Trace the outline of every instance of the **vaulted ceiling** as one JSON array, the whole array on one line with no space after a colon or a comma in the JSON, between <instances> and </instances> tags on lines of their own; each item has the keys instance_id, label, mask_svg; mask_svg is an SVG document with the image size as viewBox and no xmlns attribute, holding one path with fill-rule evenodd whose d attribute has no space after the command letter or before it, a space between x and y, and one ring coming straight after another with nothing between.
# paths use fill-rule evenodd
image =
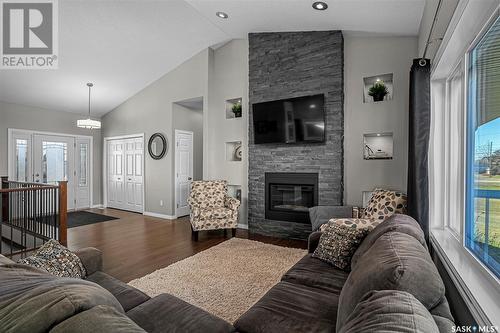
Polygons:
<instances>
[{"instance_id":1,"label":"vaulted ceiling","mask_svg":"<svg viewBox=\"0 0 500 333\"><path fill-rule=\"evenodd\" d=\"M59 68L55 70L0 70L0 100L10 102L75 113L85 113L87 109L87 92L86 82L94 82L93 97L93 113L101 115L109 111L201 50L235 38L245 38L249 32L282 31L333 30L337 29L363 34L398 36L417 36L426 0L326 0L330 8L325 11L312 10L312 0L144 0L127 1L112 0L59 0ZM229 19L220 19L215 14L218 10L229 14Z\"/></svg>"}]
</instances>

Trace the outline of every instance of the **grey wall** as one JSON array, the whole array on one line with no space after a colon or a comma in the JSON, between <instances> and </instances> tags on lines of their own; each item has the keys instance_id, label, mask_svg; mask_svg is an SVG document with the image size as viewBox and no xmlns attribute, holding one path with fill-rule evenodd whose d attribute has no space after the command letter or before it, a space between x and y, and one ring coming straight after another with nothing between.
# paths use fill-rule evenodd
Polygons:
<instances>
[{"instance_id":1,"label":"grey wall","mask_svg":"<svg viewBox=\"0 0 500 333\"><path fill-rule=\"evenodd\" d=\"M251 107L249 123L249 177L248 222L250 231L267 235L295 238L305 238L311 231L310 225L304 224L265 220L265 210L264 193L265 172L319 172L319 205L342 205L343 189L343 132L344 126L343 103L343 37L340 31L312 32L262 33L249 34L249 104L266 101L316 94L325 93L326 127L326 143L317 144L277 145L276 144L254 145Z\"/></svg>"},{"instance_id":2,"label":"grey wall","mask_svg":"<svg viewBox=\"0 0 500 333\"><path fill-rule=\"evenodd\" d=\"M193 174L194 180L199 180L203 179L203 110L198 110L185 107L174 103L172 107L173 115L172 126L175 134L175 130L184 130L193 132ZM171 148L172 146L172 154L175 154L175 145L172 141ZM175 162L173 167L175 170Z\"/></svg>"},{"instance_id":3,"label":"grey wall","mask_svg":"<svg viewBox=\"0 0 500 333\"><path fill-rule=\"evenodd\" d=\"M173 116L172 107L174 102L200 97L207 98L208 50L204 50L182 64L145 88L103 117L103 137L116 136L130 134L145 133L146 142L154 132L160 132L164 134L171 145L174 139L173 130ZM173 151L171 148L164 158L160 160L153 160L146 153L145 160L145 211L166 215L174 215ZM164 202L164 206L160 206L160 199Z\"/></svg>"},{"instance_id":4,"label":"grey wall","mask_svg":"<svg viewBox=\"0 0 500 333\"><path fill-rule=\"evenodd\" d=\"M62 112L15 104L0 102L0 175L8 175L8 128L31 130L78 135L85 135L93 137L93 204L97 205L102 203L102 180L101 176L102 164L102 139L100 130L87 130L76 127L77 120L82 118L82 115L75 114L67 112Z\"/></svg>"},{"instance_id":5,"label":"grey wall","mask_svg":"<svg viewBox=\"0 0 500 333\"><path fill-rule=\"evenodd\" d=\"M370 191L377 187L406 191L407 175L409 72L413 59L417 53L417 39L409 37L353 37L345 35L345 117L344 140L345 162L345 203L352 205L362 205L362 191ZM363 160L363 133L392 132L394 141L393 152L394 156L392 160ZM393 100L374 103L363 103L363 77L374 76L393 72Z\"/></svg>"},{"instance_id":6,"label":"grey wall","mask_svg":"<svg viewBox=\"0 0 500 333\"><path fill-rule=\"evenodd\" d=\"M245 228L247 224L248 162L247 146L248 126L248 40L237 39L231 41L211 52L210 58L208 87L209 91L208 114L206 114L207 130L206 142L207 152L205 159L207 163L206 179L226 179L230 185L241 186L241 202L238 226ZM226 109L225 100L242 97L242 118L226 119ZM242 141L243 161L227 161L225 142Z\"/></svg>"}]
</instances>

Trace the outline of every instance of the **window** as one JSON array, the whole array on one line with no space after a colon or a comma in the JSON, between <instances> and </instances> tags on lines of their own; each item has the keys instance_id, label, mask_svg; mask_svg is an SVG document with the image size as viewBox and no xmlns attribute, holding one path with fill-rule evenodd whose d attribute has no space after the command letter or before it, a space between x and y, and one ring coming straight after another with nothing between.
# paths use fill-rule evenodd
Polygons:
<instances>
[{"instance_id":1,"label":"window","mask_svg":"<svg viewBox=\"0 0 500 333\"><path fill-rule=\"evenodd\" d=\"M500 20L497 19L472 49L469 54L467 104L467 163L465 237L465 245L474 255L498 277L500 277Z\"/></svg>"},{"instance_id":2,"label":"window","mask_svg":"<svg viewBox=\"0 0 500 333\"><path fill-rule=\"evenodd\" d=\"M28 181L29 174L28 167L28 140L24 139L16 139L15 144L15 173L14 177L16 181L20 181L24 182Z\"/></svg>"},{"instance_id":3,"label":"window","mask_svg":"<svg viewBox=\"0 0 500 333\"><path fill-rule=\"evenodd\" d=\"M447 164L447 171L446 175L447 179L447 196L449 199L446 203L448 227L453 231L455 237L459 238L462 233L463 217L462 208L463 202L461 198L463 195L463 179L464 175L463 170L463 147L461 144L463 136L464 96L464 67L463 62L460 62L453 74L447 81L447 99L448 109L446 114L447 120L445 153L447 154L446 162Z\"/></svg>"},{"instance_id":4,"label":"window","mask_svg":"<svg viewBox=\"0 0 500 333\"><path fill-rule=\"evenodd\" d=\"M80 150L79 152L80 156L79 171L79 186L82 187L86 187L87 185L87 166L88 144L82 142L79 146Z\"/></svg>"}]
</instances>

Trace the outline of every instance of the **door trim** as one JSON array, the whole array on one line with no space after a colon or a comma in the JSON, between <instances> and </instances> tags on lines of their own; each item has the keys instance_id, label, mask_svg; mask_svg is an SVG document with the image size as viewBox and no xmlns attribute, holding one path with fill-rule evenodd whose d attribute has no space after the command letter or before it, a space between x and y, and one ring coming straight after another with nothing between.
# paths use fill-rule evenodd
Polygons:
<instances>
[{"instance_id":1,"label":"door trim","mask_svg":"<svg viewBox=\"0 0 500 333\"><path fill-rule=\"evenodd\" d=\"M182 130L175 129L174 140L174 194L174 215L176 219L178 217L177 210L177 196L178 190L177 185L177 174L178 170L177 165L177 138L178 134L184 134L191 135L192 139L191 150L191 157L194 158L193 154L194 136L194 132L190 131Z\"/></svg>"},{"instance_id":2,"label":"door trim","mask_svg":"<svg viewBox=\"0 0 500 333\"><path fill-rule=\"evenodd\" d=\"M103 201L102 208L108 208L107 191L108 187L107 180L107 145L108 141L115 140L129 139L136 138L142 138L143 142L143 156L142 167L143 173L142 180L143 178L142 194L142 198L143 212L144 214L146 204L145 199L146 176L145 163L146 158L145 151L145 133L141 133L137 134L125 135L104 137L103 140L102 170Z\"/></svg>"},{"instance_id":3,"label":"door trim","mask_svg":"<svg viewBox=\"0 0 500 333\"><path fill-rule=\"evenodd\" d=\"M18 132L23 133L30 136L31 143L33 146L33 135L49 135L56 136L73 137L75 140L79 138L90 139L90 148L89 146L91 152L89 161L90 169L89 175L90 179L90 196L89 209L94 205L93 198L93 192L94 188L93 179L94 179L93 162L94 147L93 144L93 136L87 135L82 135L63 133L44 131L31 130L15 128L8 128L7 156L8 172L8 177L11 178L13 174L13 167L12 163L14 159L14 153L12 150L12 145L13 133ZM31 166L30 174L32 172L33 165ZM31 159L34 157L32 155ZM33 153L31 150L31 154ZM76 153L75 156L76 159Z\"/></svg>"}]
</instances>

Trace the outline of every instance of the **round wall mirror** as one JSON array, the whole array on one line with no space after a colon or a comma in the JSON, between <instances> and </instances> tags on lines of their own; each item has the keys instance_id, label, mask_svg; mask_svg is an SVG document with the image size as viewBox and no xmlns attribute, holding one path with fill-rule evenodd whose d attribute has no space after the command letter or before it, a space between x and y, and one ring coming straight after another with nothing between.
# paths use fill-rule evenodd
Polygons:
<instances>
[{"instance_id":1,"label":"round wall mirror","mask_svg":"<svg viewBox=\"0 0 500 333\"><path fill-rule=\"evenodd\" d=\"M158 160L164 157L166 153L168 148L168 144L166 139L164 135L160 133L155 133L150 137L148 145L148 149L150 156L154 159Z\"/></svg>"}]
</instances>

